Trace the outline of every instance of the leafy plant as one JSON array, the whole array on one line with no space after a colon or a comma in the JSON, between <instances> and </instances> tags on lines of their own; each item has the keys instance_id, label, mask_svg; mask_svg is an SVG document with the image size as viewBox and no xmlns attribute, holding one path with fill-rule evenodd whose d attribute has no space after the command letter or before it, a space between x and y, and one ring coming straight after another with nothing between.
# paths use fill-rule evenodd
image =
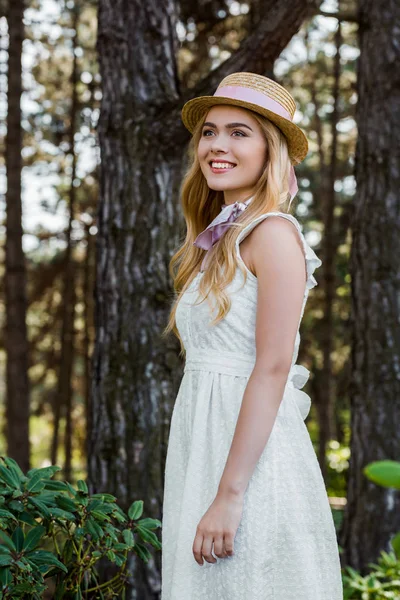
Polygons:
<instances>
[{"instance_id":1,"label":"leafy plant","mask_svg":"<svg viewBox=\"0 0 400 600\"><path fill-rule=\"evenodd\" d=\"M108 493L89 494L86 483L82 480L78 481L76 490L70 483L52 479L60 467L54 466L31 470L24 474L17 463L9 457L1 457L4 464L0 464L0 600L24 598L41 599L49 581L55 582L55 599L111 598L124 593L128 576L127 566L129 554L133 552L146 563L151 556L148 545L160 550L162 545L153 531L162 525L158 519L142 518L143 504L141 500L133 502L126 514L118 505L115 497ZM100 560L109 560L119 568L112 580L99 584L97 567Z\"/></svg>"},{"instance_id":2,"label":"leafy plant","mask_svg":"<svg viewBox=\"0 0 400 600\"><path fill-rule=\"evenodd\" d=\"M363 577L359 572L347 565L342 576L344 587L344 600L399 600L400 596L400 533L397 533L390 541L392 549L389 553L382 551L377 563L368 563L373 571ZM400 489L400 462L384 460L370 463L362 470L367 478L379 485L396 489Z\"/></svg>"},{"instance_id":3,"label":"leafy plant","mask_svg":"<svg viewBox=\"0 0 400 600\"><path fill-rule=\"evenodd\" d=\"M344 586L344 600L398 600L400 597L400 558L395 552L391 551L389 553L382 551L377 564L370 562L368 566L373 570L365 576L361 576L359 572L349 566L345 567L342 577Z\"/></svg>"}]
</instances>

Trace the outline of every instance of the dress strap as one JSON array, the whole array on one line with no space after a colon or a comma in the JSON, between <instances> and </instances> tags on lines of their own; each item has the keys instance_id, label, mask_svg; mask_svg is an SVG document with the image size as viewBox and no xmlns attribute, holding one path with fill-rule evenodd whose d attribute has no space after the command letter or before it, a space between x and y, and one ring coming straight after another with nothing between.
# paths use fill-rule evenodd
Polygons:
<instances>
[{"instance_id":1,"label":"dress strap","mask_svg":"<svg viewBox=\"0 0 400 600\"><path fill-rule=\"evenodd\" d=\"M306 263L307 276L306 289L308 290L314 287L318 284L313 274L316 268L321 266L322 262L306 241L302 231L302 227L296 218L290 214L276 211L262 214L257 217L243 228L238 235L235 244L236 256L242 263L244 262L240 254L239 245L242 240L253 230L256 225L268 217L275 216L280 216L292 222L296 228L298 232L302 245Z\"/></svg>"}]
</instances>

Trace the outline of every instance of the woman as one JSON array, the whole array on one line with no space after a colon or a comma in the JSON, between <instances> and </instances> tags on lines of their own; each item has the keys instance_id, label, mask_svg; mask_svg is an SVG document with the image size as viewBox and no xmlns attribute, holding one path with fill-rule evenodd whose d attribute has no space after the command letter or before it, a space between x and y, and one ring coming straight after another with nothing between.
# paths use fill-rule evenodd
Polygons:
<instances>
[{"instance_id":1,"label":"woman","mask_svg":"<svg viewBox=\"0 0 400 600\"><path fill-rule=\"evenodd\" d=\"M318 285L312 273L322 263L307 243L297 220L284 210L298 191L293 166L304 160L308 149L307 138L293 122L295 101L283 87L265 77L251 73L234 73L222 80L214 96L196 98L186 103L181 114L185 125L193 135L190 148L192 162L183 183L181 197L187 232L184 243L171 260L170 269L177 295L165 333L173 330L180 340L185 369L172 414L165 471L162 540L162 600L342 600L341 571L334 524L320 468L304 421L310 409L310 397L300 390L308 379L309 371L296 363L300 339L299 328L310 288Z\"/></svg>"}]
</instances>

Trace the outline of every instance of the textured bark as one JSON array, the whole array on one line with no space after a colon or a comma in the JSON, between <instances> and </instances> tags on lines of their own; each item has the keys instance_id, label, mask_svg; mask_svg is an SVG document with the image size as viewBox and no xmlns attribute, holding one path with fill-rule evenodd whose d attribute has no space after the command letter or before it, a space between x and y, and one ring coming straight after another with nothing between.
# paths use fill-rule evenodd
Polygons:
<instances>
[{"instance_id":1,"label":"textured bark","mask_svg":"<svg viewBox=\"0 0 400 600\"><path fill-rule=\"evenodd\" d=\"M339 20L335 36L336 54L334 61L334 71L333 75L334 85L332 93L333 99L333 108L330 121L331 136L330 159L327 171L326 189L324 194L323 213L324 232L322 246L324 293L324 304L323 317L321 321L321 347L323 355L323 366L321 372L321 380L323 384L323 393L320 397L323 402L319 404L319 438L318 457L322 472L325 479L327 475L326 450L330 439L336 439L334 415L334 390L332 378L332 354L334 338L333 315L333 307L336 293L335 260L337 249L335 242L336 238L335 231L335 218L334 214L336 201L335 186L337 171L337 124L339 119L338 110L339 95L341 30L341 24Z\"/></svg>"},{"instance_id":2,"label":"textured bark","mask_svg":"<svg viewBox=\"0 0 400 600\"><path fill-rule=\"evenodd\" d=\"M352 360L353 364L351 437L351 457L349 473L348 501L341 538L345 562L365 573L369 562L374 562L382 549L389 550L389 538L400 530L400 495L393 490L375 485L364 476L362 469L370 462L383 459L400 460L400 306L400 201L399 150L400 128L399 112L400 90L400 6L398 2L377 3L370 0L359 0L360 55L358 67L358 93L357 120L359 134L356 155L357 190L352 221L353 241L351 258L353 343Z\"/></svg>"},{"instance_id":3,"label":"textured bark","mask_svg":"<svg viewBox=\"0 0 400 600\"><path fill-rule=\"evenodd\" d=\"M73 53L73 61L71 75L71 108L69 134L69 150L72 158L68 208L69 212L66 239L67 245L65 255L65 266L63 274L63 311L61 335L61 348L58 379L58 393L55 399L54 426L51 458L53 464L57 464L57 454L59 439L60 416L65 416L65 426L64 445L65 449L64 478L70 481L71 477L72 445L72 414L73 400L72 379L74 355L74 323L76 298L75 285L75 267L73 257L72 227L75 213L76 193L74 182L76 175L76 158L74 138L76 120L78 112L78 105L77 88L78 78L77 59L75 51L78 22L78 8L74 9L72 28L75 32L72 49Z\"/></svg>"},{"instance_id":4,"label":"textured bark","mask_svg":"<svg viewBox=\"0 0 400 600\"><path fill-rule=\"evenodd\" d=\"M336 439L336 425L334 419L334 390L332 376L332 361L331 357L334 340L333 313L333 306L336 288L335 275L335 258L339 241L338 228L335 222L334 212L336 203L335 184L337 173L337 133L340 69L341 26L339 21L335 37L335 43L337 51L334 61L333 72L333 88L332 92L333 108L329 121L331 143L328 154L324 148L323 123L320 114L321 105L317 92L316 80L317 74L316 68L310 83L310 93L314 107L313 126L317 135L318 145L317 153L319 162L318 169L319 177L317 213L324 226L321 246L323 303L324 307L323 316L318 326L318 338L323 357L323 367L318 371L314 386L319 434L317 455L323 476L326 482L327 474L326 449L327 444L330 439ZM308 34L306 34L306 42L308 62L312 62L309 55Z\"/></svg>"},{"instance_id":5,"label":"textured bark","mask_svg":"<svg viewBox=\"0 0 400 600\"><path fill-rule=\"evenodd\" d=\"M94 236L90 234L90 225L85 226L86 250L83 277L83 296L84 312L83 316L84 322L83 340L82 342L84 361L84 378L85 386L84 390L85 398L85 412L86 434L84 442L84 448L82 448L83 455L88 455L88 431L91 431L90 413L91 415L90 404L91 359L90 359L92 342L91 338L92 324L91 320L93 312L93 277L94 267L93 263L94 247Z\"/></svg>"},{"instance_id":6,"label":"textured bark","mask_svg":"<svg viewBox=\"0 0 400 600\"><path fill-rule=\"evenodd\" d=\"M240 70L266 72L308 15L312 4L306 1L265 2L271 9L240 50L192 90L180 90L176 64L178 41L176 35L176 13L173 1L154 2L100 0L98 46L103 87L103 97L98 131L101 151L100 194L97 246L96 309L95 314L96 338L93 356L88 468L91 491L111 491L125 507L138 498L143 500L146 515L162 519L162 501L165 458L171 412L182 374L178 343L173 335L163 341L159 335L166 325L172 299L168 263L183 236L183 223L178 198L182 174L182 163L189 136L180 119L181 104L194 95L213 93L219 82L226 74ZM157 553L154 560L145 565L138 561L133 561L134 586L130 597L145 600L158 597L160 588L159 572L161 555Z\"/></svg>"},{"instance_id":7,"label":"textured bark","mask_svg":"<svg viewBox=\"0 0 400 600\"><path fill-rule=\"evenodd\" d=\"M5 345L7 360L7 372L6 425L8 455L17 460L23 470L29 470L30 451L29 436L30 388L28 376L28 346L26 320L27 301L26 296L26 269L22 243L22 234L21 173L22 169L21 146L22 142L21 113L20 105L22 89L21 72L21 57L24 34L23 17L24 5L23 0L13 0L9 5L8 17L9 33L8 89L7 102L8 106L7 123L6 152L7 186L6 199L6 261L5 284L6 308Z\"/></svg>"}]
</instances>

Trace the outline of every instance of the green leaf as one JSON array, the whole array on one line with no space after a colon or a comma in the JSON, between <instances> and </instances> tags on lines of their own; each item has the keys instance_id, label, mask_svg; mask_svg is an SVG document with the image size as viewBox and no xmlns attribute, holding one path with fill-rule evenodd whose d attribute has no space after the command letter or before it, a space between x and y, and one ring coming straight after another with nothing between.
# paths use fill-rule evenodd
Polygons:
<instances>
[{"instance_id":1,"label":"green leaf","mask_svg":"<svg viewBox=\"0 0 400 600\"><path fill-rule=\"evenodd\" d=\"M121 523L123 523L127 521L128 520L127 516L121 508L117 505L116 505L114 509L113 515L116 520Z\"/></svg>"},{"instance_id":2,"label":"green leaf","mask_svg":"<svg viewBox=\"0 0 400 600\"><path fill-rule=\"evenodd\" d=\"M134 550L139 557L145 562L147 563L151 557L151 553L149 552L148 548L139 542L136 542L135 547L134 545Z\"/></svg>"},{"instance_id":3,"label":"green leaf","mask_svg":"<svg viewBox=\"0 0 400 600\"><path fill-rule=\"evenodd\" d=\"M71 512L75 512L77 509L75 502L73 500L66 496L59 495L57 496L56 496L55 500L57 504L61 509Z\"/></svg>"},{"instance_id":4,"label":"green leaf","mask_svg":"<svg viewBox=\"0 0 400 600\"><path fill-rule=\"evenodd\" d=\"M116 565L120 567L127 562L125 557L118 554L115 557L115 561L114 561Z\"/></svg>"},{"instance_id":5,"label":"green leaf","mask_svg":"<svg viewBox=\"0 0 400 600\"><path fill-rule=\"evenodd\" d=\"M87 494L88 492L88 488L86 482L83 480L78 480L77 483L78 490Z\"/></svg>"},{"instance_id":6,"label":"green leaf","mask_svg":"<svg viewBox=\"0 0 400 600\"><path fill-rule=\"evenodd\" d=\"M138 526L136 530L139 534L142 539L147 542L151 544L157 549L161 549L161 544L159 540L155 534L151 531L142 528Z\"/></svg>"},{"instance_id":7,"label":"green leaf","mask_svg":"<svg viewBox=\"0 0 400 600\"><path fill-rule=\"evenodd\" d=\"M9 503L9 508L16 512L23 512L25 509L24 505L21 501L17 500L11 500Z\"/></svg>"},{"instance_id":8,"label":"green leaf","mask_svg":"<svg viewBox=\"0 0 400 600\"><path fill-rule=\"evenodd\" d=\"M114 496L110 494L104 493L96 493L91 496L91 498L98 498L106 502L116 502L117 498Z\"/></svg>"},{"instance_id":9,"label":"green leaf","mask_svg":"<svg viewBox=\"0 0 400 600\"><path fill-rule=\"evenodd\" d=\"M5 467L2 465L0 465L0 479L4 481L7 485L14 489L21 489L21 482L20 480L14 471L9 468Z\"/></svg>"},{"instance_id":10,"label":"green leaf","mask_svg":"<svg viewBox=\"0 0 400 600\"><path fill-rule=\"evenodd\" d=\"M6 465L10 468L14 469L18 477L22 480L26 480L26 477L16 461L13 458L9 457L2 457Z\"/></svg>"},{"instance_id":11,"label":"green leaf","mask_svg":"<svg viewBox=\"0 0 400 600\"><path fill-rule=\"evenodd\" d=\"M64 598L65 598L65 591L66 593L65 582L63 581L59 582L57 582L56 591L54 598L54 600L60 600Z\"/></svg>"},{"instance_id":12,"label":"green leaf","mask_svg":"<svg viewBox=\"0 0 400 600\"><path fill-rule=\"evenodd\" d=\"M85 531L90 534L95 541L99 541L99 534L95 526L96 525L95 521L91 518L88 518L86 522L85 527Z\"/></svg>"},{"instance_id":13,"label":"green leaf","mask_svg":"<svg viewBox=\"0 0 400 600\"><path fill-rule=\"evenodd\" d=\"M41 525L37 525L37 526L29 531L25 538L23 546L24 551L29 552L35 548L38 544L41 539L44 535L46 531L45 527Z\"/></svg>"},{"instance_id":14,"label":"green leaf","mask_svg":"<svg viewBox=\"0 0 400 600\"><path fill-rule=\"evenodd\" d=\"M43 480L38 479L38 480L32 483L31 481L29 484L29 492L32 493L32 494L41 492L44 488L45 490L45 484Z\"/></svg>"},{"instance_id":15,"label":"green leaf","mask_svg":"<svg viewBox=\"0 0 400 600\"><path fill-rule=\"evenodd\" d=\"M79 541L86 533L85 529L82 527L77 527L75 530L74 535L76 539L77 540Z\"/></svg>"},{"instance_id":16,"label":"green leaf","mask_svg":"<svg viewBox=\"0 0 400 600\"><path fill-rule=\"evenodd\" d=\"M2 567L1 569L0 567L0 584L3 586L7 586L11 584L12 579L12 575L10 569L6 567Z\"/></svg>"},{"instance_id":17,"label":"green leaf","mask_svg":"<svg viewBox=\"0 0 400 600\"><path fill-rule=\"evenodd\" d=\"M134 537L132 531L128 529L124 529L122 533L125 543L131 548L134 546Z\"/></svg>"},{"instance_id":18,"label":"green leaf","mask_svg":"<svg viewBox=\"0 0 400 600\"><path fill-rule=\"evenodd\" d=\"M12 535L12 541L13 541L16 548L17 552L20 552L22 550L24 543L24 534L22 529L20 526L16 527Z\"/></svg>"},{"instance_id":19,"label":"green leaf","mask_svg":"<svg viewBox=\"0 0 400 600\"><path fill-rule=\"evenodd\" d=\"M27 472L27 476L29 479L33 477L36 473L45 473L46 470L48 474L48 475L44 474L43 476L45 477L49 477L51 478L56 472L61 470L61 467L60 467L56 465L52 465L52 466L40 468L33 468Z\"/></svg>"},{"instance_id":20,"label":"green leaf","mask_svg":"<svg viewBox=\"0 0 400 600\"><path fill-rule=\"evenodd\" d=\"M145 518L138 521L137 525L142 527L148 529L152 530L162 526L162 522L157 519L149 518Z\"/></svg>"},{"instance_id":21,"label":"green leaf","mask_svg":"<svg viewBox=\"0 0 400 600\"><path fill-rule=\"evenodd\" d=\"M16 551L16 548L14 543L12 539L4 532L0 530L0 540L5 544L8 549L14 552Z\"/></svg>"},{"instance_id":22,"label":"green leaf","mask_svg":"<svg viewBox=\"0 0 400 600\"><path fill-rule=\"evenodd\" d=\"M58 560L51 552L40 550L35 550L29 554L29 560L35 564L39 565L43 565L45 564L51 566L57 566L63 571L67 573L68 571L65 565Z\"/></svg>"},{"instance_id":23,"label":"green leaf","mask_svg":"<svg viewBox=\"0 0 400 600\"><path fill-rule=\"evenodd\" d=\"M45 484L44 479L52 478L53 474L61 469L57 466L49 466L51 467L46 467L38 469L33 473L29 480L27 484L27 491L33 491L38 484L38 482L42 482L44 488Z\"/></svg>"},{"instance_id":24,"label":"green leaf","mask_svg":"<svg viewBox=\"0 0 400 600\"><path fill-rule=\"evenodd\" d=\"M18 521L18 519L10 512L6 510L2 509L0 509L0 519L10 519L16 521Z\"/></svg>"},{"instance_id":25,"label":"green leaf","mask_svg":"<svg viewBox=\"0 0 400 600\"><path fill-rule=\"evenodd\" d=\"M4 554L0 554L0 567L6 567L12 565L13 561L13 559L11 555L9 553L8 555Z\"/></svg>"},{"instance_id":26,"label":"green leaf","mask_svg":"<svg viewBox=\"0 0 400 600\"><path fill-rule=\"evenodd\" d=\"M101 522L110 521L110 517L99 511L96 510L91 512L92 516Z\"/></svg>"},{"instance_id":27,"label":"green leaf","mask_svg":"<svg viewBox=\"0 0 400 600\"><path fill-rule=\"evenodd\" d=\"M26 511L20 513L18 518L20 522L25 523L32 526L36 526L37 525L37 521L33 518L31 514Z\"/></svg>"},{"instance_id":28,"label":"green leaf","mask_svg":"<svg viewBox=\"0 0 400 600\"><path fill-rule=\"evenodd\" d=\"M384 460L382 461L376 461L369 464L362 470L366 477L375 483L382 486L391 488L400 489L400 462L389 460Z\"/></svg>"},{"instance_id":29,"label":"green leaf","mask_svg":"<svg viewBox=\"0 0 400 600\"><path fill-rule=\"evenodd\" d=\"M89 503L87 508L88 512L90 512L94 510L96 510L104 505L104 503L99 499L91 499Z\"/></svg>"},{"instance_id":30,"label":"green leaf","mask_svg":"<svg viewBox=\"0 0 400 600\"><path fill-rule=\"evenodd\" d=\"M133 502L128 511L128 515L131 520L134 520L139 519L143 512L143 500L139 500L134 502Z\"/></svg>"},{"instance_id":31,"label":"green leaf","mask_svg":"<svg viewBox=\"0 0 400 600\"><path fill-rule=\"evenodd\" d=\"M54 480L45 478L43 481L45 484L45 488L46 490L55 491L61 491L63 492L68 491L68 487L66 483L62 481Z\"/></svg>"},{"instance_id":32,"label":"green leaf","mask_svg":"<svg viewBox=\"0 0 400 600\"><path fill-rule=\"evenodd\" d=\"M51 514L49 508L42 502L36 498L34 497L29 497L29 502L34 505L34 507L38 510L41 517L51 518Z\"/></svg>"},{"instance_id":33,"label":"green leaf","mask_svg":"<svg viewBox=\"0 0 400 600\"><path fill-rule=\"evenodd\" d=\"M77 492L73 486L68 482L66 481L65 483L68 489L68 490L73 497L75 497L77 493Z\"/></svg>"},{"instance_id":34,"label":"green leaf","mask_svg":"<svg viewBox=\"0 0 400 600\"><path fill-rule=\"evenodd\" d=\"M117 551L124 551L128 550L133 546L127 545L129 544L120 543L116 543L115 545L114 543L113 549Z\"/></svg>"},{"instance_id":35,"label":"green leaf","mask_svg":"<svg viewBox=\"0 0 400 600\"><path fill-rule=\"evenodd\" d=\"M76 518L74 514L68 511L63 510L59 508L53 507L49 509L52 516L56 518L71 521L75 521L75 517Z\"/></svg>"},{"instance_id":36,"label":"green leaf","mask_svg":"<svg viewBox=\"0 0 400 600\"><path fill-rule=\"evenodd\" d=\"M62 553L62 557L65 564L69 564L71 561L74 554L74 548L72 540L68 539L67 539L64 545L64 547Z\"/></svg>"}]
</instances>

